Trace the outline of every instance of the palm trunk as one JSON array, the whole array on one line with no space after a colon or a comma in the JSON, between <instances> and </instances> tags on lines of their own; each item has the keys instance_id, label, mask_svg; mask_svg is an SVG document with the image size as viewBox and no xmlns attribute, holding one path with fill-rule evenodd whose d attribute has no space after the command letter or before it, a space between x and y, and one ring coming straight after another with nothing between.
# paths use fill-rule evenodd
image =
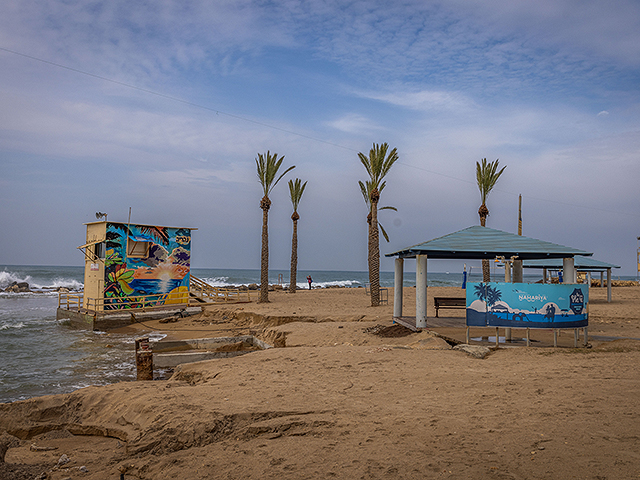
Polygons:
<instances>
[{"instance_id":1,"label":"palm trunk","mask_svg":"<svg viewBox=\"0 0 640 480\"><path fill-rule=\"evenodd\" d=\"M292 250L291 257L290 281L289 286L289 293L295 293L297 288L297 224L297 220L293 220Z\"/></svg>"},{"instance_id":2,"label":"palm trunk","mask_svg":"<svg viewBox=\"0 0 640 480\"><path fill-rule=\"evenodd\" d=\"M372 232L371 213L370 211L367 217L368 226L367 257L368 272L369 286L371 286L372 282L372 271L373 267L372 260L372 237L373 233Z\"/></svg>"},{"instance_id":3,"label":"palm trunk","mask_svg":"<svg viewBox=\"0 0 640 480\"><path fill-rule=\"evenodd\" d=\"M379 306L380 301L379 282L379 268L380 264L379 249L379 233L377 215L378 192L375 188L375 196L372 191L371 212L371 223L370 230L371 234L370 249L370 266L369 270L371 302L371 306Z\"/></svg>"},{"instance_id":4,"label":"palm trunk","mask_svg":"<svg viewBox=\"0 0 640 480\"><path fill-rule=\"evenodd\" d=\"M490 282L490 263L489 259L482 259L483 282ZM486 227L486 217L488 214L488 210L485 204L483 203L479 210L481 226Z\"/></svg>"},{"instance_id":5,"label":"palm trunk","mask_svg":"<svg viewBox=\"0 0 640 480\"><path fill-rule=\"evenodd\" d=\"M261 258L261 276L260 295L258 303L269 303L268 294L268 287L269 289L268 276L269 250L268 243L268 209L263 206L265 197L268 203L270 203L268 198L265 196L261 205L263 209L262 243Z\"/></svg>"}]
</instances>

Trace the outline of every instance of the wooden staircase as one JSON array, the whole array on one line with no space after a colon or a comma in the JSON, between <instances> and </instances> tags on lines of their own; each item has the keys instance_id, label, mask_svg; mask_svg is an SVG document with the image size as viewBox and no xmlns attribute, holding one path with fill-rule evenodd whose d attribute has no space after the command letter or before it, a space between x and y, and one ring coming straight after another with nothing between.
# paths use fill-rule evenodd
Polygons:
<instances>
[{"instance_id":1,"label":"wooden staircase","mask_svg":"<svg viewBox=\"0 0 640 480\"><path fill-rule=\"evenodd\" d=\"M189 288L190 303L196 305L216 303L246 303L251 302L249 290L243 291L237 288L217 287L212 286L191 274L190 277L190 290Z\"/></svg>"}]
</instances>

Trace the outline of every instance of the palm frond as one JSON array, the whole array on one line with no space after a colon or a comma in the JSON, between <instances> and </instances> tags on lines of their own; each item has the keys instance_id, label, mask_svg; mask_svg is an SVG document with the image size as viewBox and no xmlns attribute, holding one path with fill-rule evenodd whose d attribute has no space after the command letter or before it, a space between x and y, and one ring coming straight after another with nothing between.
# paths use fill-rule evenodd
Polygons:
<instances>
[{"instance_id":1,"label":"palm frond","mask_svg":"<svg viewBox=\"0 0 640 480\"><path fill-rule=\"evenodd\" d=\"M382 225L378 221L378 224L383 235L383 236L387 243L390 241L387 233Z\"/></svg>"},{"instance_id":2,"label":"palm frond","mask_svg":"<svg viewBox=\"0 0 640 480\"><path fill-rule=\"evenodd\" d=\"M293 206L294 212L298 212L297 211L298 206L307 184L306 180L303 185L300 179L296 178L295 180L289 180L288 185L289 186L290 198Z\"/></svg>"},{"instance_id":3,"label":"palm frond","mask_svg":"<svg viewBox=\"0 0 640 480\"><path fill-rule=\"evenodd\" d=\"M358 155L359 159L365 168L372 184L372 190L377 188L380 192L382 189L382 181L389 172L393 165L398 159L397 149L393 148L390 152L388 143L380 144L373 144L368 157L359 151Z\"/></svg>"},{"instance_id":4,"label":"palm frond","mask_svg":"<svg viewBox=\"0 0 640 480\"><path fill-rule=\"evenodd\" d=\"M161 243L165 245L169 245L169 235L167 227L143 226L139 226L140 231L143 233L153 237Z\"/></svg>"},{"instance_id":5,"label":"palm frond","mask_svg":"<svg viewBox=\"0 0 640 480\"><path fill-rule=\"evenodd\" d=\"M368 210L370 211L371 207L370 192L370 183L368 180L365 184L362 181L358 181L359 185L366 205Z\"/></svg>"},{"instance_id":6,"label":"palm frond","mask_svg":"<svg viewBox=\"0 0 640 480\"><path fill-rule=\"evenodd\" d=\"M256 158L257 175L260 183L263 189L264 196L268 196L272 190L282 178L287 173L295 167L294 165L290 167L276 179L277 174L284 159L284 155L278 159L277 153L272 154L268 151L264 155L259 153Z\"/></svg>"},{"instance_id":7,"label":"palm frond","mask_svg":"<svg viewBox=\"0 0 640 480\"><path fill-rule=\"evenodd\" d=\"M476 162L476 178L478 187L480 191L482 204L486 204L487 196L494 187L500 177L506 168L506 166L502 167L498 172L499 160L497 159L493 162L487 162L486 158L482 158L481 162Z\"/></svg>"}]
</instances>

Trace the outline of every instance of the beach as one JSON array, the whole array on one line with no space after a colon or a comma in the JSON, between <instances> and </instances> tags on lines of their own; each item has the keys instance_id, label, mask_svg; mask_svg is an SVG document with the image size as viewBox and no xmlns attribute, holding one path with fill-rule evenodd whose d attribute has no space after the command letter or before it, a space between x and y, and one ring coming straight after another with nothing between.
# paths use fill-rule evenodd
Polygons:
<instances>
[{"instance_id":1,"label":"beach","mask_svg":"<svg viewBox=\"0 0 640 480\"><path fill-rule=\"evenodd\" d=\"M464 328L441 328L414 333L392 324L392 289L389 304L372 308L363 288L333 288L270 293L270 304L249 303L208 307L202 312L169 324L149 320L109 334L140 335L161 331L169 339L201 338L250 334L280 346L239 356L181 365L168 380L122 382L0 405L0 435L8 449L0 478L31 478L45 471L48 478L125 479L286 478L638 478L640 474L640 373L637 368L640 360L640 287L621 287L613 289L613 303L606 303L606 289L590 289L590 348L573 348L573 331L561 333L561 348L548 347L548 332L534 331L532 348L504 344L481 359L454 349L448 340L464 338ZM461 296L460 287L429 287L428 317L434 317L432 296ZM414 289L405 287L405 314L415 311ZM439 315L464 322L464 310L447 310ZM472 336L495 335L491 328ZM57 465L63 453L71 461Z\"/></svg>"}]
</instances>

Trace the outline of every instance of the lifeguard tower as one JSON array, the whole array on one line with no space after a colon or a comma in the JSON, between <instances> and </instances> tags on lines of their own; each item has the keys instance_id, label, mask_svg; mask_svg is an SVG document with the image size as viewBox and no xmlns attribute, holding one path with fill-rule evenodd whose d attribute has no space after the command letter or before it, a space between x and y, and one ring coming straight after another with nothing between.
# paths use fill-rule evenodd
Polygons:
<instances>
[{"instance_id":1,"label":"lifeguard tower","mask_svg":"<svg viewBox=\"0 0 640 480\"><path fill-rule=\"evenodd\" d=\"M75 324L91 324L93 329L113 328L130 323L137 315L154 313L166 316L169 309L178 311L207 303L249 301L248 292L245 300L238 289L222 289L211 286L191 275L191 235L194 228L111 222L107 220L87 223L86 242L78 248L85 254L84 289L82 294L60 293L57 318L69 318Z\"/></svg>"}]
</instances>

